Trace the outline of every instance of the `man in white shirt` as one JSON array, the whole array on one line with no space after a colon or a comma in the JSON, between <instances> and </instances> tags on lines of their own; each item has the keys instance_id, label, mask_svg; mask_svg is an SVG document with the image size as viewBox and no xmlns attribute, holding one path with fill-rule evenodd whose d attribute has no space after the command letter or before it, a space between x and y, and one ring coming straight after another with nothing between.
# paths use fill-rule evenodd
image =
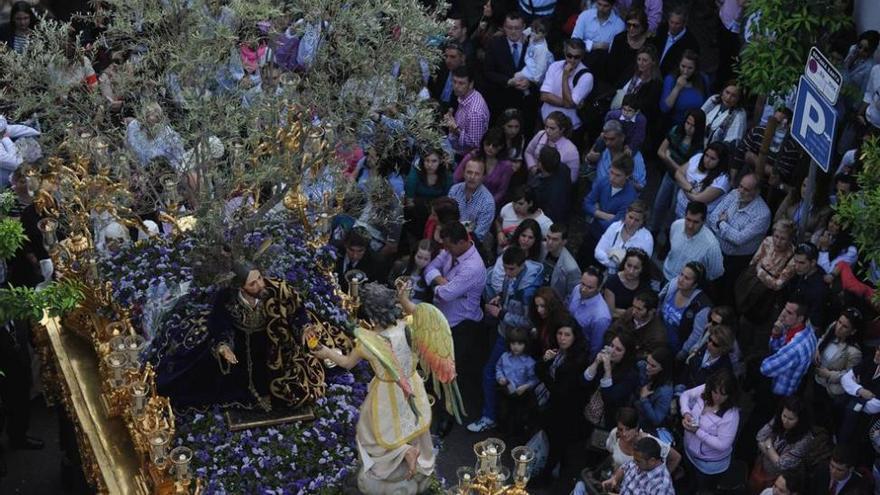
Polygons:
<instances>
[{"instance_id":1,"label":"man in white shirt","mask_svg":"<svg viewBox=\"0 0 880 495\"><path fill-rule=\"evenodd\" d=\"M586 9L578 16L575 27L572 33L572 37L584 40L587 52L598 50L608 51L614 37L625 29L625 25L623 21L613 9L614 0L597 0L592 8Z\"/></svg>"},{"instance_id":2,"label":"man in white shirt","mask_svg":"<svg viewBox=\"0 0 880 495\"><path fill-rule=\"evenodd\" d=\"M666 280L670 281L680 273L685 264L691 261L697 261L706 266L707 280L715 280L724 273L722 253L717 239L710 229L704 226L707 215L706 204L692 200L687 206L684 218L675 221L670 228L670 250L664 262L663 273Z\"/></svg>"},{"instance_id":3,"label":"man in white shirt","mask_svg":"<svg viewBox=\"0 0 880 495\"><path fill-rule=\"evenodd\" d=\"M608 53L611 43L616 35L624 31L625 23L613 9L615 0L596 0L592 8L584 10L578 17L571 37L584 40L586 50L589 54L586 58L586 65L595 68L600 67Z\"/></svg>"},{"instance_id":4,"label":"man in white shirt","mask_svg":"<svg viewBox=\"0 0 880 495\"><path fill-rule=\"evenodd\" d=\"M580 128L581 122L576 109L592 90L594 81L593 76L582 62L586 50L584 40L572 38L565 41L564 46L565 59L552 63L545 74L545 78L541 87L541 97L542 105L541 109L542 121L552 112L557 110L568 116L572 123L572 129L576 130Z\"/></svg>"}]
</instances>

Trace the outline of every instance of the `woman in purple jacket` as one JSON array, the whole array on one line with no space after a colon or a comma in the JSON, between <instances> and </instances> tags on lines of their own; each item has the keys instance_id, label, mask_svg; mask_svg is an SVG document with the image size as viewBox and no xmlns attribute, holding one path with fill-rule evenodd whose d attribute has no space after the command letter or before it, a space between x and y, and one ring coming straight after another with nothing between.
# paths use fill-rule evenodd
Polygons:
<instances>
[{"instance_id":1,"label":"woman in purple jacket","mask_svg":"<svg viewBox=\"0 0 880 495\"><path fill-rule=\"evenodd\" d=\"M695 477L695 491L712 490L716 484L718 478L728 470L731 461L734 443L739 423L739 408L737 402L739 392L736 379L729 369L721 369L709 377L706 384L685 391L680 398L680 406L683 419L685 455L692 467L685 470Z\"/></svg>"}]
</instances>

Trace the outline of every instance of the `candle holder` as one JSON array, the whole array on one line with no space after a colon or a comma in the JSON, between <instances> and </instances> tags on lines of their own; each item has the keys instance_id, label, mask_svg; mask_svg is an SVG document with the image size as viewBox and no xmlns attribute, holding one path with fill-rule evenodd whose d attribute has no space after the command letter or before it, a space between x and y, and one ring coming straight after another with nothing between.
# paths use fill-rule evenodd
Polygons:
<instances>
[{"instance_id":1,"label":"candle holder","mask_svg":"<svg viewBox=\"0 0 880 495\"><path fill-rule=\"evenodd\" d=\"M131 410L133 418L140 418L143 416L145 409L149 392L149 385L137 380L130 384L131 394Z\"/></svg>"},{"instance_id":2,"label":"candle holder","mask_svg":"<svg viewBox=\"0 0 880 495\"><path fill-rule=\"evenodd\" d=\"M474 451L479 461L477 472L478 475L494 475L498 473L500 468L499 461L501 456L505 450L506 445L501 439L495 438L489 438L474 445Z\"/></svg>"},{"instance_id":3,"label":"candle holder","mask_svg":"<svg viewBox=\"0 0 880 495\"><path fill-rule=\"evenodd\" d=\"M58 220L54 218L48 217L39 221L37 225L42 237L44 247L48 250L50 250L57 245L58 241L57 236Z\"/></svg>"},{"instance_id":4,"label":"candle holder","mask_svg":"<svg viewBox=\"0 0 880 495\"><path fill-rule=\"evenodd\" d=\"M178 482L188 482L191 478L190 464L192 459L193 453L191 449L185 446L179 446L170 451L170 457L173 465L172 468L174 479Z\"/></svg>"},{"instance_id":5,"label":"candle holder","mask_svg":"<svg viewBox=\"0 0 880 495\"><path fill-rule=\"evenodd\" d=\"M125 341L126 335L121 334L117 334L110 338L109 342L110 352L118 352L126 354L126 358L128 356L127 351L127 347Z\"/></svg>"},{"instance_id":6,"label":"candle holder","mask_svg":"<svg viewBox=\"0 0 880 495\"><path fill-rule=\"evenodd\" d=\"M110 383L113 388L119 388L125 385L125 381L123 377L123 372L127 365L128 360L127 356L124 352L116 351L112 351L106 356L105 361L112 374L112 378L110 379Z\"/></svg>"},{"instance_id":7,"label":"candle holder","mask_svg":"<svg viewBox=\"0 0 880 495\"><path fill-rule=\"evenodd\" d=\"M534 451L526 446L515 447L511 453L515 463L513 473L508 467L501 465L500 459L506 448L505 442L497 438L489 438L474 445L474 452L477 458L476 467L462 466L457 471L458 483L456 487L448 491L448 495L528 495L526 488L530 476L529 469L535 457ZM507 484L513 477L513 484Z\"/></svg>"},{"instance_id":8,"label":"candle holder","mask_svg":"<svg viewBox=\"0 0 880 495\"><path fill-rule=\"evenodd\" d=\"M117 350L112 344L114 338L118 336L124 336L122 335L128 331L125 323L120 321L114 321L104 325L103 335L99 335L99 341L107 342L110 343L111 352Z\"/></svg>"},{"instance_id":9,"label":"candle holder","mask_svg":"<svg viewBox=\"0 0 880 495\"><path fill-rule=\"evenodd\" d=\"M128 357L129 365L134 368L139 368L140 355L143 351L146 345L145 339L139 335L128 335L123 338L123 344L125 347L125 351Z\"/></svg>"},{"instance_id":10,"label":"candle holder","mask_svg":"<svg viewBox=\"0 0 880 495\"><path fill-rule=\"evenodd\" d=\"M166 429L158 429L150 434L148 439L150 450L151 461L160 469L164 469L167 465L168 457L168 445L171 439L171 433Z\"/></svg>"},{"instance_id":11,"label":"candle holder","mask_svg":"<svg viewBox=\"0 0 880 495\"><path fill-rule=\"evenodd\" d=\"M512 449L511 454L515 464L514 475L514 483L517 488L525 488L530 478L530 466L535 457L534 451L530 448L526 446L519 446Z\"/></svg>"},{"instance_id":12,"label":"candle holder","mask_svg":"<svg viewBox=\"0 0 880 495\"><path fill-rule=\"evenodd\" d=\"M33 196L40 189L41 178L39 174L39 170L34 167L28 167L25 171L25 178L28 192Z\"/></svg>"},{"instance_id":13,"label":"candle holder","mask_svg":"<svg viewBox=\"0 0 880 495\"><path fill-rule=\"evenodd\" d=\"M161 178L160 181L162 185L162 206L169 212L176 213L177 207L180 201L180 198L178 190L178 180L176 176L166 175Z\"/></svg>"}]
</instances>

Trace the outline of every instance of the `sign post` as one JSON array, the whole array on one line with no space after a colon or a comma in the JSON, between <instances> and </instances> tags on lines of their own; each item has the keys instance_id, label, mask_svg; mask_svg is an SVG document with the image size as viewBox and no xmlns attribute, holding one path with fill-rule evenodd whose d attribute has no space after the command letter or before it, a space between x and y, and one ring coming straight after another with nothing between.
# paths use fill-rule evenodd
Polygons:
<instances>
[{"instance_id":1,"label":"sign post","mask_svg":"<svg viewBox=\"0 0 880 495\"><path fill-rule=\"evenodd\" d=\"M806 194L804 198L807 206L806 211L802 216L798 227L800 240L804 241L806 224L813 202L817 166L827 173L830 169L837 126L837 113L834 107L840 92L842 77L838 71L816 47L812 47L805 66L804 75L800 78L791 129L792 136L811 158L811 162L807 182Z\"/></svg>"}]
</instances>

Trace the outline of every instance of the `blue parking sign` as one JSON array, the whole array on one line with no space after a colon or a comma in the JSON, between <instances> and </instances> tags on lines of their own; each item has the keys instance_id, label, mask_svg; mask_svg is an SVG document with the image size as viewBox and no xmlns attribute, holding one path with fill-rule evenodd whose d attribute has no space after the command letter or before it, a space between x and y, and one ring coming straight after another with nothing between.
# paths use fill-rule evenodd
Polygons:
<instances>
[{"instance_id":1,"label":"blue parking sign","mask_svg":"<svg viewBox=\"0 0 880 495\"><path fill-rule=\"evenodd\" d=\"M828 172L831 160L837 121L837 113L835 109L802 75L799 83L791 130L792 136L821 168L824 172Z\"/></svg>"}]
</instances>

